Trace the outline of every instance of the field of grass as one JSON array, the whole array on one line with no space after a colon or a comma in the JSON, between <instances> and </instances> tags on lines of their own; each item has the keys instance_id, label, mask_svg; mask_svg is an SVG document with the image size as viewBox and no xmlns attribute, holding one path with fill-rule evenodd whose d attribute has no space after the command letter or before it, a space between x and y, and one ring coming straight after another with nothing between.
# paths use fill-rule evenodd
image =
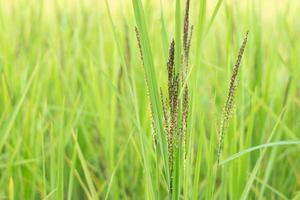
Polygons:
<instances>
[{"instance_id":1,"label":"field of grass","mask_svg":"<svg viewBox=\"0 0 300 200\"><path fill-rule=\"evenodd\" d=\"M1 0L0 5L0 199L20 200L43 199L53 200L116 199L201 199L210 200L217 199L300 200L300 192L300 2L296 0L275 1L271 0L190 0L190 10L186 9L186 0ZM246 45L246 32L249 32Z\"/></svg>"}]
</instances>

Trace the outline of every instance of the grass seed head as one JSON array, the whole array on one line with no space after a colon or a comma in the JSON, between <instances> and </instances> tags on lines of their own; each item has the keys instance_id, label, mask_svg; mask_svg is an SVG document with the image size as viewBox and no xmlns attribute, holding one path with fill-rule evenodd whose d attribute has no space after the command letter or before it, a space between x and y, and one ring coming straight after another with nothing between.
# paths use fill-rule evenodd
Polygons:
<instances>
[{"instance_id":1,"label":"grass seed head","mask_svg":"<svg viewBox=\"0 0 300 200\"><path fill-rule=\"evenodd\" d=\"M137 27L135 27L135 30L137 41L140 54L141 60L144 66L144 61L142 49L140 37L139 31Z\"/></svg>"},{"instance_id":2,"label":"grass seed head","mask_svg":"<svg viewBox=\"0 0 300 200\"><path fill-rule=\"evenodd\" d=\"M184 91L182 106L183 107L182 126L182 130L183 144L184 156L186 159L186 137L187 131L188 117L189 101L189 91L187 86L185 86Z\"/></svg>"},{"instance_id":3,"label":"grass seed head","mask_svg":"<svg viewBox=\"0 0 300 200\"><path fill-rule=\"evenodd\" d=\"M174 39L172 39L169 50L169 56L167 64L168 80L168 89L169 101L170 106L171 104L171 98L172 84L175 71L175 61L174 63L175 59L175 43Z\"/></svg>"},{"instance_id":4,"label":"grass seed head","mask_svg":"<svg viewBox=\"0 0 300 200\"><path fill-rule=\"evenodd\" d=\"M185 56L186 56L188 52L188 48L189 32L189 18L190 4L190 0L186 0L185 14L184 19L184 25L183 29L184 27L183 34L183 48Z\"/></svg>"},{"instance_id":5,"label":"grass seed head","mask_svg":"<svg viewBox=\"0 0 300 200\"><path fill-rule=\"evenodd\" d=\"M189 91L188 86L185 82L187 77L187 73L189 52L193 30L193 26L190 27L189 22L190 0L186 0L186 4L184 22L182 43L183 53L181 56L181 69L177 72L175 69L175 42L173 38L170 44L169 51L169 55L167 63L167 75L168 81L167 85L168 89L166 99L164 96L162 88L160 88L160 95L163 112L162 111L163 116L162 116L167 140L168 158L170 176L169 191L172 195L173 176L174 166L174 156L178 149L182 147L184 148L184 160L186 157L185 149L186 141L186 136L188 119L189 99ZM137 28L135 28L136 36L140 53L141 59L144 65L143 55L139 32ZM154 141L157 142L156 137L156 129L152 116L152 125L154 132ZM178 97L182 87L183 91L182 99ZM146 79L147 87L148 85L147 81Z\"/></svg>"},{"instance_id":6,"label":"grass seed head","mask_svg":"<svg viewBox=\"0 0 300 200\"><path fill-rule=\"evenodd\" d=\"M217 164L219 165L221 153L222 153L223 145L224 133L228 125L229 120L232 115L235 95L237 88L238 84L238 80L237 78L242 58L244 52L248 37L248 32L247 32L244 39L242 46L240 48L238 56L235 64L233 70L231 78L226 102L223 110L223 114L219 130L219 142L217 156Z\"/></svg>"},{"instance_id":7,"label":"grass seed head","mask_svg":"<svg viewBox=\"0 0 300 200\"><path fill-rule=\"evenodd\" d=\"M153 107L151 101L150 102L150 112L151 124L153 132L153 136L154 146L156 147L158 141L157 140L157 128L156 128L154 119L153 114ZM135 30L138 46L140 53L140 57L141 59L143 67L144 65L144 60L142 48L141 43L139 32L138 28L136 27L135 26ZM144 75L144 77L147 87L148 88L150 87L149 86L148 81L146 77ZM150 95L149 94L149 89L148 89L147 89L147 93L148 99Z\"/></svg>"}]
</instances>

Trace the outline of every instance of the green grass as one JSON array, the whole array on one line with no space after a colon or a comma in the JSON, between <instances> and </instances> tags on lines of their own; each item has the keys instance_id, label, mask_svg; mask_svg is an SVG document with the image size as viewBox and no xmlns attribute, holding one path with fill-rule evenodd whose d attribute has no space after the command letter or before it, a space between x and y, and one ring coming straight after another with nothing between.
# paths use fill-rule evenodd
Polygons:
<instances>
[{"instance_id":1,"label":"green grass","mask_svg":"<svg viewBox=\"0 0 300 200\"><path fill-rule=\"evenodd\" d=\"M174 39L176 72L181 72L183 48L182 42L185 11L185 0L168 1L160 0L88 1L84 0L64 1L22 0L0 1L0 199L179 199L257 199L261 200L278 199L300 200L300 175L299 171L300 129L300 51L299 22L300 3L296 0L285 1L276 6L272 0L237 0L191 1L189 24L194 26L187 74L179 91L179 103L183 101L185 84L189 89L189 110L185 145L180 141L175 157L173 174L170 171L168 139L166 133L160 94L160 86L165 95L168 88L167 67L169 43ZM217 167L218 133L233 67L245 34L249 29L249 36L238 77L239 86L236 92L233 111L224 135L224 142L219 165ZM136 26L139 32L143 61L141 61L135 30ZM177 128L181 125L183 107L179 106ZM170 191L170 180L173 175L174 179L172 195ZM153 137L154 132L157 136L156 146Z\"/></svg>"}]
</instances>

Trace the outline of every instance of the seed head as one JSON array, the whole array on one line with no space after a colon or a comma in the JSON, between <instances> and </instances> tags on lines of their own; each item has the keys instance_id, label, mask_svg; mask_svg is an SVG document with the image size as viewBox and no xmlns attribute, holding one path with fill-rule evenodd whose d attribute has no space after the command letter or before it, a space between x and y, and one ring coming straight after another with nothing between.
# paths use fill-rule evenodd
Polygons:
<instances>
[{"instance_id":1,"label":"seed head","mask_svg":"<svg viewBox=\"0 0 300 200\"><path fill-rule=\"evenodd\" d=\"M247 32L244 39L242 46L240 48L239 52L238 57L234 66L234 67L231 78L229 88L226 102L223 111L222 121L221 122L219 132L219 143L217 155L217 161L218 165L219 165L221 153L222 153L223 145L224 132L228 126L228 122L232 114L233 107L236 90L238 85L237 86L238 81L237 78L240 66L241 61L248 38L248 32Z\"/></svg>"}]
</instances>

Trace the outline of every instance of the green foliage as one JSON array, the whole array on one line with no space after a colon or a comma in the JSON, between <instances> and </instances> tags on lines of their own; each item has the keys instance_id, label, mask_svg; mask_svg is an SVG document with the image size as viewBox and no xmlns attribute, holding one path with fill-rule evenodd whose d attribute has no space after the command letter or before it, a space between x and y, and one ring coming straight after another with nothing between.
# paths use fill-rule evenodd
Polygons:
<instances>
[{"instance_id":1,"label":"green foliage","mask_svg":"<svg viewBox=\"0 0 300 200\"><path fill-rule=\"evenodd\" d=\"M271 0L239 0L190 1L189 27L194 26L188 59L184 59L187 40L191 35L185 35L185 0L168 1L160 0L89 1L83 0L65 1L13 0L0 2L0 199L169 199L299 199L300 189L299 172L300 88L299 29L298 21L300 2L295 0L281 2L275 5ZM185 132L185 142L179 143L174 160L174 173L170 172L168 139L164 119L164 111L170 116L170 110L162 105L161 96L168 97L168 47L174 37L174 75L182 74L178 82L178 108L176 118L178 133ZM237 78L239 87L235 92L234 104L230 105L231 117L226 125L220 162L217 167L218 136L223 110L228 94L228 88L237 55L247 29L249 36ZM170 176L174 176L172 196L170 192ZM135 26L139 32L140 45L136 40ZM140 58L139 44L144 61ZM188 100L188 107L184 106L184 100Z\"/></svg>"}]
</instances>

